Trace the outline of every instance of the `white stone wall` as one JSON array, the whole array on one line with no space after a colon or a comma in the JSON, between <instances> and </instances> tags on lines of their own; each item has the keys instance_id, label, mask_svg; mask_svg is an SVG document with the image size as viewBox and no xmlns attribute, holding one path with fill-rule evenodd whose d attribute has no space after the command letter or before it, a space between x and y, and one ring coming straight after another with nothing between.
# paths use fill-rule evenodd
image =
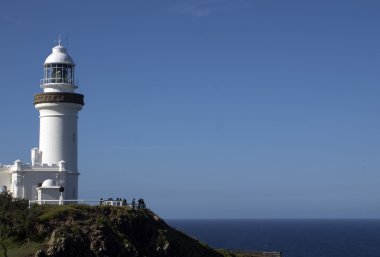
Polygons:
<instances>
[{"instance_id":1,"label":"white stone wall","mask_svg":"<svg viewBox=\"0 0 380 257\"><path fill-rule=\"evenodd\" d=\"M66 179L66 181L64 195L64 199L69 200L74 199L78 199L78 173L69 173L65 175Z\"/></svg>"},{"instance_id":2,"label":"white stone wall","mask_svg":"<svg viewBox=\"0 0 380 257\"><path fill-rule=\"evenodd\" d=\"M2 187L6 186L8 190L12 193L14 197L18 197L23 198L30 200L37 200L37 190L38 184L43 182L47 179L51 179L56 181L57 186L63 186L65 190L62 197L66 200L74 200L78 199L78 173L67 172L65 171L60 171L59 167L55 166L45 167L31 167L23 169L16 171L17 170L11 171L14 166L7 168L0 168L0 192Z\"/></svg>"},{"instance_id":3,"label":"white stone wall","mask_svg":"<svg viewBox=\"0 0 380 257\"><path fill-rule=\"evenodd\" d=\"M0 191L2 190L3 186L6 186L7 190L10 190L12 182L11 173L8 172L8 169L0 169Z\"/></svg>"},{"instance_id":4,"label":"white stone wall","mask_svg":"<svg viewBox=\"0 0 380 257\"><path fill-rule=\"evenodd\" d=\"M58 199L59 201L60 195L60 193L58 188L54 187L50 188L39 188L37 191L39 195L40 194L39 200L38 198L40 204L46 204L44 203L53 204L59 204ZM49 202L51 201L44 202L44 200L56 200L58 201Z\"/></svg>"}]
</instances>

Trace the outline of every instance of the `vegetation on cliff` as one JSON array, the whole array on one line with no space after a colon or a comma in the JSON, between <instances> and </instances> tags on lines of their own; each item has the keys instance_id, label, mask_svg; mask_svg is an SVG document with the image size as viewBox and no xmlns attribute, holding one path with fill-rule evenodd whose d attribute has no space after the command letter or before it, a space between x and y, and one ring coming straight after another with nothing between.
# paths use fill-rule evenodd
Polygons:
<instances>
[{"instance_id":1,"label":"vegetation on cliff","mask_svg":"<svg viewBox=\"0 0 380 257\"><path fill-rule=\"evenodd\" d=\"M216 251L179 231L168 226L163 220L148 209L138 210L126 207L72 205L57 206L53 205L34 205L29 208L28 201L20 199L13 199L9 193L0 193L0 242L2 249L0 256L11 257L26 257L30 256L39 257L108 257L130 257L138 257L142 256L151 257L211 257L238 256L234 254L221 251Z\"/></svg>"}]
</instances>

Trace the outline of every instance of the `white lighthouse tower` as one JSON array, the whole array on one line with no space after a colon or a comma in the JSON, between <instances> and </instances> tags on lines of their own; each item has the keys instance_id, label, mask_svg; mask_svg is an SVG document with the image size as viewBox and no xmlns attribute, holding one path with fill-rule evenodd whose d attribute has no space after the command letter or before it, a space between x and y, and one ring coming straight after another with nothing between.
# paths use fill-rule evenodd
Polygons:
<instances>
[{"instance_id":1,"label":"white lighthouse tower","mask_svg":"<svg viewBox=\"0 0 380 257\"><path fill-rule=\"evenodd\" d=\"M74 201L78 199L78 176L79 176L77 159L78 135L77 127L78 113L82 108L84 104L84 96L80 94L75 93L76 86L74 74L75 65L66 48L62 46L59 39L58 45L53 48L51 53L46 59L44 63L44 77L41 81L40 86L44 92L34 95L34 103L35 107L39 112L40 127L39 138L39 148L33 148L31 152L31 163L24 163L20 160L15 160L13 164L7 165L0 164L0 191L7 191L12 193L14 197L19 197L31 200L41 204L45 203L62 204L65 200Z\"/></svg>"},{"instance_id":2,"label":"white lighthouse tower","mask_svg":"<svg viewBox=\"0 0 380 257\"><path fill-rule=\"evenodd\" d=\"M65 170L67 174L65 182L66 199L77 199L78 179L77 142L78 135L77 128L78 113L84 104L83 95L74 93L76 86L74 74L75 65L72 59L68 54L66 48L62 46L59 39L58 45L53 48L51 53L44 62L44 77L41 81L41 87L45 92L35 95L34 100L35 108L39 111L40 117L39 149L32 149L32 165L36 163L49 166L57 165Z\"/></svg>"}]
</instances>

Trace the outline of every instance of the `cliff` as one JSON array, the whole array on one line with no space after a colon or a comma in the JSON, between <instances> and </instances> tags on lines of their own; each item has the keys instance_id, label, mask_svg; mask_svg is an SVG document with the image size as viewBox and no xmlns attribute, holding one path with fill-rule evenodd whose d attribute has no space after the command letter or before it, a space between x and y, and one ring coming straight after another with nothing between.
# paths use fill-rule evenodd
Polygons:
<instances>
[{"instance_id":1,"label":"cliff","mask_svg":"<svg viewBox=\"0 0 380 257\"><path fill-rule=\"evenodd\" d=\"M54 206L50 205L28 207L25 201L7 198L8 203L5 204L0 194L0 244L2 248L0 256L11 257L108 257L187 257L260 256L279 256L277 255L261 255L242 253L235 253L224 251L217 251L189 236L168 226L163 220L148 209L137 210L127 207L95 206L75 205Z\"/></svg>"},{"instance_id":2,"label":"cliff","mask_svg":"<svg viewBox=\"0 0 380 257\"><path fill-rule=\"evenodd\" d=\"M93 206L75 205L67 205L65 206L37 206L33 207L34 224L28 228L34 232L28 236L33 243L35 251L37 241L38 249L34 254L26 252L26 256L71 257L88 257L103 256L116 257L120 256L131 257L147 256L151 257L178 256L200 256L221 257L223 255L200 243L196 240L170 227L160 218L152 212L146 209L142 210L134 210L128 207ZM12 244L8 244L8 256L12 256Z\"/></svg>"}]
</instances>

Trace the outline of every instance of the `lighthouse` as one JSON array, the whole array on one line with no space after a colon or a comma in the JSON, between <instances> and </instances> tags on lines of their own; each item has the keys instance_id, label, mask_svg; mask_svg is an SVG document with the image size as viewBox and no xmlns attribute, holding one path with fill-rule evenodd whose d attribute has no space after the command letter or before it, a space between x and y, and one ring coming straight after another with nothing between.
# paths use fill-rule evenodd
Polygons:
<instances>
[{"instance_id":1,"label":"lighthouse","mask_svg":"<svg viewBox=\"0 0 380 257\"><path fill-rule=\"evenodd\" d=\"M41 163L50 165L57 164L64 160L66 169L77 173L77 140L78 136L77 129L78 113L84 104L83 100L84 96L74 92L77 87L75 80L74 73L75 65L72 59L68 54L66 48L60 44L52 49L52 53L46 59L44 65L44 77L41 81L41 87L44 92L35 95L34 100L35 107L40 113L39 151L35 153L36 159Z\"/></svg>"},{"instance_id":2,"label":"lighthouse","mask_svg":"<svg viewBox=\"0 0 380 257\"><path fill-rule=\"evenodd\" d=\"M58 44L52 48L52 52L45 60L43 65L44 71L44 75L40 82L40 87L44 92L38 93L34 96L34 105L39 113L39 147L31 149L31 163L24 163L20 160L16 160L12 165L4 165L0 164L0 187L1 191L8 191L12 193L14 197L19 197L28 199L33 201L62 204L63 200L78 200L78 114L84 104L84 96L75 92L78 87L78 84L75 79L75 63L68 53L67 49L61 44L61 40L58 40Z\"/></svg>"},{"instance_id":3,"label":"lighthouse","mask_svg":"<svg viewBox=\"0 0 380 257\"><path fill-rule=\"evenodd\" d=\"M78 113L82 108L84 104L84 96L74 92L77 87L75 79L75 63L67 52L66 48L62 46L59 39L58 45L53 48L51 53L46 59L44 63L44 77L41 81L40 86L44 93L36 94L34 98L34 103L35 107L39 112L40 125L39 136L39 149L32 149L32 163L37 163L48 166L55 165L62 167L73 176L65 183L68 190L72 191L72 198L77 198L78 176L78 136L77 126L78 120Z\"/></svg>"}]
</instances>

